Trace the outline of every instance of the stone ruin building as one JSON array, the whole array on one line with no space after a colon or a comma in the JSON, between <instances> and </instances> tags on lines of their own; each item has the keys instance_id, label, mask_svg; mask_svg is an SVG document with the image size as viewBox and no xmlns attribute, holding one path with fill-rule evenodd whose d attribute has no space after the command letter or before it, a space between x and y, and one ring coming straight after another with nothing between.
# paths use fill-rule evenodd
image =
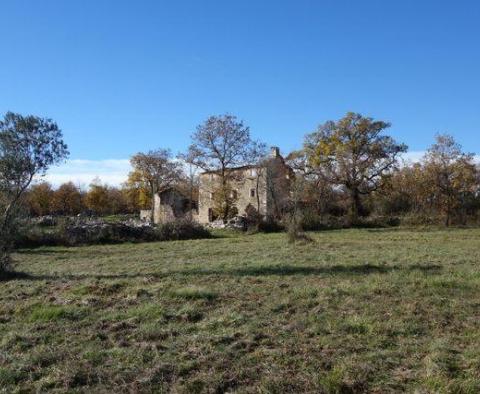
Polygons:
<instances>
[{"instance_id":1,"label":"stone ruin building","mask_svg":"<svg viewBox=\"0 0 480 394\"><path fill-rule=\"evenodd\" d=\"M293 178L293 172L281 155L278 147L272 147L269 157L259 165L251 165L233 168L229 168L229 183L235 208L238 216L246 216L254 214L264 218L270 217L274 218L279 217L289 198L290 188L290 183ZM209 171L199 174L199 182L198 201L193 201L185 192L178 188L172 187L154 195L154 224L160 224L183 218L189 218L197 221L202 224L211 223L218 219L215 215L215 191L219 188L221 179L217 171ZM145 221L150 221L150 210L142 210L139 217Z\"/></svg>"},{"instance_id":2,"label":"stone ruin building","mask_svg":"<svg viewBox=\"0 0 480 394\"><path fill-rule=\"evenodd\" d=\"M244 166L229 169L230 187L235 206L239 216L246 216L253 213L265 217L277 217L289 198L290 183L293 178L293 172L281 155L278 147L272 147L270 155L261 165L253 166ZM220 183L221 179L217 171L208 171L200 174L198 209L198 222L205 224L213 222L217 219L214 212L215 202L214 194Z\"/></svg>"}]
</instances>

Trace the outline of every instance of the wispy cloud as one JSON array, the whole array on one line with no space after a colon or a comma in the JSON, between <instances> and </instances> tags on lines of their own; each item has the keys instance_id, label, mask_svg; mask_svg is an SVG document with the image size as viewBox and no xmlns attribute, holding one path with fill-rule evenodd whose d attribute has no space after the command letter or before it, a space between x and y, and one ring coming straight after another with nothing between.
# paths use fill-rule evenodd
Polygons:
<instances>
[{"instance_id":1,"label":"wispy cloud","mask_svg":"<svg viewBox=\"0 0 480 394\"><path fill-rule=\"evenodd\" d=\"M72 159L61 165L51 168L43 179L56 186L66 182L70 182L87 187L95 178L99 178L104 183L114 186L118 186L126 180L131 167L128 159L85 160L81 159Z\"/></svg>"}]
</instances>

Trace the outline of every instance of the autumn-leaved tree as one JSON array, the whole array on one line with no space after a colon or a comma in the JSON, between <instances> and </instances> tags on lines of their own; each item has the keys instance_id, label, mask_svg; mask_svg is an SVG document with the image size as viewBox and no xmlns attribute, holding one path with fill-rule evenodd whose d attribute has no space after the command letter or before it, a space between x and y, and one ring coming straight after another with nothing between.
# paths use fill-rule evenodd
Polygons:
<instances>
[{"instance_id":1,"label":"autumn-leaved tree","mask_svg":"<svg viewBox=\"0 0 480 394\"><path fill-rule=\"evenodd\" d=\"M433 188L431 184L427 179L424 169L421 163L405 163L402 167L393 172L384 184L382 192L375 195L375 202L377 205L377 209L381 214L390 215L401 215L414 214L417 219L428 217L432 210L431 202L432 198Z\"/></svg>"},{"instance_id":2,"label":"autumn-leaved tree","mask_svg":"<svg viewBox=\"0 0 480 394\"><path fill-rule=\"evenodd\" d=\"M213 181L211 192L214 198L216 214L225 221L236 212L235 204L236 196L232 189L232 180L240 174L233 172L232 168L245 165L253 164L258 157L257 152L263 149L261 144L251 139L249 127L232 115L213 116L209 117L203 124L199 125L191 137L192 142L187 154L183 156L185 160L203 170L212 174L218 181Z\"/></svg>"},{"instance_id":3,"label":"autumn-leaved tree","mask_svg":"<svg viewBox=\"0 0 480 394\"><path fill-rule=\"evenodd\" d=\"M130 159L133 170L130 174L130 178L134 178L139 180L139 182L143 183L150 193L151 203L151 222L154 223L154 197L156 193L160 193L175 184L182 177L182 167L180 162L173 160L171 152L167 149L159 149L145 153L138 153Z\"/></svg>"},{"instance_id":4,"label":"autumn-leaved tree","mask_svg":"<svg viewBox=\"0 0 480 394\"><path fill-rule=\"evenodd\" d=\"M98 215L104 215L110 213L110 202L109 189L107 185L102 185L100 178L95 178L90 185L89 189L85 196L85 203L86 207Z\"/></svg>"},{"instance_id":5,"label":"autumn-leaved tree","mask_svg":"<svg viewBox=\"0 0 480 394\"><path fill-rule=\"evenodd\" d=\"M329 121L318 127L317 131L306 136L304 144L304 150L307 160L307 165L320 176L335 187L343 187L350 197L350 210L352 223L356 222L362 210L361 195L367 195L381 187L383 177L396 165L399 154L407 150L406 145L397 143L392 137L382 134L391 124L354 113L347 113L345 117L337 121Z\"/></svg>"},{"instance_id":6,"label":"autumn-leaved tree","mask_svg":"<svg viewBox=\"0 0 480 394\"><path fill-rule=\"evenodd\" d=\"M444 134L437 134L436 141L430 148L424 158L424 170L431 184L435 189L435 202L445 217L445 225L449 227L453 214L461 214L466 202L469 197L474 195L478 191L477 176L477 170L474 160L473 154L469 154L462 152L461 146L456 142L452 136Z\"/></svg>"},{"instance_id":7,"label":"autumn-leaved tree","mask_svg":"<svg viewBox=\"0 0 480 394\"><path fill-rule=\"evenodd\" d=\"M129 212L128 201L127 196L124 190L116 187L107 187L107 191L109 202L109 213L114 215L121 214Z\"/></svg>"},{"instance_id":8,"label":"autumn-leaved tree","mask_svg":"<svg viewBox=\"0 0 480 394\"><path fill-rule=\"evenodd\" d=\"M49 119L40 118L35 116L23 116L9 111L0 122L0 273L8 270L10 263L10 252L12 244L12 236L16 229L17 209L21 199L35 177L43 175L51 165L58 163L67 157L68 153L67 147L63 140L62 133L56 123Z\"/></svg>"},{"instance_id":9,"label":"autumn-leaved tree","mask_svg":"<svg viewBox=\"0 0 480 394\"><path fill-rule=\"evenodd\" d=\"M52 203L52 212L56 214L67 215L76 215L82 212L84 208L83 195L80 189L72 182L68 182L62 184L54 191Z\"/></svg>"},{"instance_id":10,"label":"autumn-leaved tree","mask_svg":"<svg viewBox=\"0 0 480 394\"><path fill-rule=\"evenodd\" d=\"M26 201L28 209L31 215L38 216L42 216L50 214L52 210L52 203L54 192L50 183L46 182L41 182L31 186L31 187L28 191Z\"/></svg>"},{"instance_id":11,"label":"autumn-leaved tree","mask_svg":"<svg viewBox=\"0 0 480 394\"><path fill-rule=\"evenodd\" d=\"M136 212L142 210L149 209L151 206L151 201L152 201L149 188L142 179L141 175L136 171L131 171L128 176L127 180L122 186L122 191L125 196L128 212Z\"/></svg>"}]
</instances>

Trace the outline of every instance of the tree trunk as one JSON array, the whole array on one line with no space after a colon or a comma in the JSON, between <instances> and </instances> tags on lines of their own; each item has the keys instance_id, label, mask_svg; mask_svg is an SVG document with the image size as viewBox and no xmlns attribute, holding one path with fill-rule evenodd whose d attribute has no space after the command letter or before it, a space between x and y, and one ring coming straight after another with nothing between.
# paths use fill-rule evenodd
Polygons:
<instances>
[{"instance_id":1,"label":"tree trunk","mask_svg":"<svg viewBox=\"0 0 480 394\"><path fill-rule=\"evenodd\" d=\"M450 202L447 203L446 215L445 222L445 226L448 227L450 226L451 214Z\"/></svg>"},{"instance_id":2,"label":"tree trunk","mask_svg":"<svg viewBox=\"0 0 480 394\"><path fill-rule=\"evenodd\" d=\"M154 223L155 215L155 189L153 185L151 187L151 206L150 221L152 225L156 223Z\"/></svg>"},{"instance_id":3,"label":"tree trunk","mask_svg":"<svg viewBox=\"0 0 480 394\"><path fill-rule=\"evenodd\" d=\"M188 207L189 205L189 220L192 221L193 221L193 211L192 213L193 207L193 187L194 181L193 176L194 176L190 165L190 197Z\"/></svg>"},{"instance_id":4,"label":"tree trunk","mask_svg":"<svg viewBox=\"0 0 480 394\"><path fill-rule=\"evenodd\" d=\"M224 167L222 167L222 195L224 202L225 206L223 210L223 218L222 218L224 223L227 223L229 214L230 212L230 205L228 193L227 186L226 172Z\"/></svg>"},{"instance_id":5,"label":"tree trunk","mask_svg":"<svg viewBox=\"0 0 480 394\"><path fill-rule=\"evenodd\" d=\"M260 214L260 201L259 188L260 178L260 174L261 173L257 172L256 185L256 192L257 208L257 212L259 216ZM257 171L260 171L258 168Z\"/></svg>"},{"instance_id":6,"label":"tree trunk","mask_svg":"<svg viewBox=\"0 0 480 394\"><path fill-rule=\"evenodd\" d=\"M222 218L224 223L227 223L230 211L230 206L228 192L226 185L226 183L223 183L222 188L222 192L225 206L223 212L223 218Z\"/></svg>"},{"instance_id":7,"label":"tree trunk","mask_svg":"<svg viewBox=\"0 0 480 394\"><path fill-rule=\"evenodd\" d=\"M361 208L361 204L360 195L357 189L353 188L350 193L351 195L351 208L350 217L351 223L352 225L356 225L358 223L358 219Z\"/></svg>"}]
</instances>

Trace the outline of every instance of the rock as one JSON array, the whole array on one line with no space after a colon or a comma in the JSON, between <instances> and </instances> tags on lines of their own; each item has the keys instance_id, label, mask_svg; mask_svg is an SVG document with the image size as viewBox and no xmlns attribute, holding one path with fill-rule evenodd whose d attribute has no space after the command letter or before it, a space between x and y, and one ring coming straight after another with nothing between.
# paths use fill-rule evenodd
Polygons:
<instances>
[{"instance_id":1,"label":"rock","mask_svg":"<svg viewBox=\"0 0 480 394\"><path fill-rule=\"evenodd\" d=\"M233 229L242 230L246 229L247 225L247 220L245 217L241 216L235 216L235 217L227 221L227 223L224 223L223 220L216 220L208 224L207 227L209 227L213 229L227 229L225 228Z\"/></svg>"}]
</instances>

